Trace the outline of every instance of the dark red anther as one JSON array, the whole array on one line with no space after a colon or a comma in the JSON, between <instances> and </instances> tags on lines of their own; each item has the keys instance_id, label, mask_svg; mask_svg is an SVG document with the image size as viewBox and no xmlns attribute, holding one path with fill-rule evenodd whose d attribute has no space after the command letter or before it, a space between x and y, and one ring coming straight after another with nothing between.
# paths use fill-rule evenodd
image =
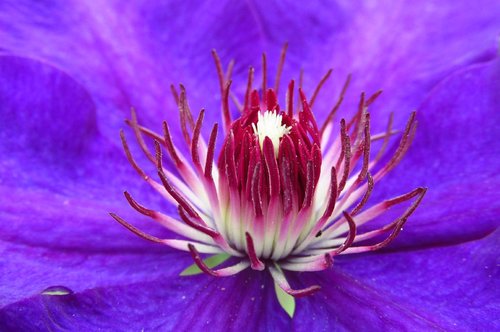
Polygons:
<instances>
[{"instance_id":1,"label":"dark red anther","mask_svg":"<svg viewBox=\"0 0 500 332\"><path fill-rule=\"evenodd\" d=\"M189 226L213 238L220 236L220 234L215 230L207 226L201 219L200 217L196 218L187 214L184 208L180 205L178 205L178 213L182 220Z\"/></svg>"},{"instance_id":2,"label":"dark red anther","mask_svg":"<svg viewBox=\"0 0 500 332\"><path fill-rule=\"evenodd\" d=\"M289 117L292 118L293 118L293 108L294 88L294 80L291 80L288 86L287 94L286 96L287 112Z\"/></svg>"},{"instance_id":3,"label":"dark red anther","mask_svg":"<svg viewBox=\"0 0 500 332\"><path fill-rule=\"evenodd\" d=\"M265 268L265 264L260 260L259 259L256 253L253 240L251 236L248 232L245 233L246 239L247 252L251 263L251 268L254 270L263 271Z\"/></svg>"},{"instance_id":4,"label":"dark red anther","mask_svg":"<svg viewBox=\"0 0 500 332\"><path fill-rule=\"evenodd\" d=\"M280 177L277 163L274 151L274 147L272 142L269 137L265 137L263 144L263 153L268 177L269 189L269 197L277 197L280 192Z\"/></svg>"},{"instance_id":5,"label":"dark red anther","mask_svg":"<svg viewBox=\"0 0 500 332\"><path fill-rule=\"evenodd\" d=\"M253 90L251 94L250 107L251 112L256 112L260 111L260 98L258 93L257 90Z\"/></svg>"},{"instance_id":6,"label":"dark red anther","mask_svg":"<svg viewBox=\"0 0 500 332\"><path fill-rule=\"evenodd\" d=\"M374 182L372 177L370 173L368 171L367 176L367 189L364 194L361 200L353 209L350 214L350 215L354 216L357 215L366 204L373 190L374 186Z\"/></svg>"},{"instance_id":7,"label":"dark red anther","mask_svg":"<svg viewBox=\"0 0 500 332\"><path fill-rule=\"evenodd\" d=\"M123 219L117 215L113 213L110 213L111 218L112 217L119 223L133 233L140 237L155 243L163 243L163 240L154 236L145 233L140 230Z\"/></svg>"},{"instance_id":8,"label":"dark red anther","mask_svg":"<svg viewBox=\"0 0 500 332\"><path fill-rule=\"evenodd\" d=\"M279 90L281 77L286 56L288 45L288 43L285 43L281 51L280 59L279 62L276 76L275 81L274 90L277 96Z\"/></svg>"},{"instance_id":9,"label":"dark red anther","mask_svg":"<svg viewBox=\"0 0 500 332\"><path fill-rule=\"evenodd\" d=\"M244 107L244 111L247 112L250 104L250 96L252 89L253 82L254 76L254 68L250 66L249 70L247 84L247 86L245 94Z\"/></svg>"},{"instance_id":10,"label":"dark red anther","mask_svg":"<svg viewBox=\"0 0 500 332\"><path fill-rule=\"evenodd\" d=\"M344 99L345 95L345 94L350 83L351 78L351 74L350 73L347 77L340 94L336 103L328 115L323 124L320 131L322 136L324 132L324 131L329 123L333 120L333 118L340 107Z\"/></svg>"},{"instance_id":11,"label":"dark red anther","mask_svg":"<svg viewBox=\"0 0 500 332\"><path fill-rule=\"evenodd\" d=\"M342 157L344 162L343 171L343 175L341 179L339 184L338 193L341 193L345 186L350 172L350 164L351 154L350 139L346 131L345 119L341 119L341 131L342 149L341 156L337 164L337 168L340 166L339 163Z\"/></svg>"},{"instance_id":12,"label":"dark red anther","mask_svg":"<svg viewBox=\"0 0 500 332\"><path fill-rule=\"evenodd\" d=\"M306 181L304 199L302 206L302 209L305 209L311 206L314 195L314 191L315 187L314 186L314 167L312 161L308 161L307 164Z\"/></svg>"},{"instance_id":13,"label":"dark red anther","mask_svg":"<svg viewBox=\"0 0 500 332\"><path fill-rule=\"evenodd\" d=\"M275 93L272 89L268 89L266 93L266 98L265 98L267 106L267 110L269 111L273 111L277 110L278 105L277 101L277 97Z\"/></svg>"},{"instance_id":14,"label":"dark red anther","mask_svg":"<svg viewBox=\"0 0 500 332\"><path fill-rule=\"evenodd\" d=\"M191 146L191 152L192 160L195 166L201 171L201 164L198 151L198 144L202 125L205 111L202 109L197 119L195 127L193 133L192 143Z\"/></svg>"},{"instance_id":15,"label":"dark red anther","mask_svg":"<svg viewBox=\"0 0 500 332\"><path fill-rule=\"evenodd\" d=\"M231 116L229 108L229 101L230 87L232 82L230 81L229 81L225 84L224 91L222 98L222 107L224 126L224 130L227 134L229 132L231 125Z\"/></svg>"},{"instance_id":16,"label":"dark red anther","mask_svg":"<svg viewBox=\"0 0 500 332\"><path fill-rule=\"evenodd\" d=\"M179 194L175 188L171 185L163 171L163 170L159 169L158 174L163 185L167 191L177 203L183 207L192 217L199 217L198 213L195 210L187 201L183 196Z\"/></svg>"},{"instance_id":17,"label":"dark red anther","mask_svg":"<svg viewBox=\"0 0 500 332\"><path fill-rule=\"evenodd\" d=\"M214 155L216 139L217 138L218 126L218 125L219 124L215 123L212 129L209 140L206 161L204 170L204 174L206 178L212 180L212 167L214 159Z\"/></svg>"},{"instance_id":18,"label":"dark red anther","mask_svg":"<svg viewBox=\"0 0 500 332\"><path fill-rule=\"evenodd\" d=\"M351 216L345 211L344 210L343 215L347 222L349 227L349 231L348 235L342 245L340 245L337 249L333 250L330 254L334 256L339 254L341 253L350 247L354 241L356 234L356 226L355 222Z\"/></svg>"},{"instance_id":19,"label":"dark red anther","mask_svg":"<svg viewBox=\"0 0 500 332\"><path fill-rule=\"evenodd\" d=\"M259 185L261 181L262 174L261 169L261 164L259 161L255 166L252 176L251 181L251 193L253 208L255 214L258 218L263 215L263 205L261 193L259 189Z\"/></svg>"},{"instance_id":20,"label":"dark red anther","mask_svg":"<svg viewBox=\"0 0 500 332\"><path fill-rule=\"evenodd\" d=\"M335 166L331 168L329 196L328 198L327 205L323 214L322 219L326 220L326 219L330 217L334 210L337 198L337 179Z\"/></svg>"},{"instance_id":21,"label":"dark red anther","mask_svg":"<svg viewBox=\"0 0 500 332\"><path fill-rule=\"evenodd\" d=\"M178 167L183 163L180 158L179 158L175 149L167 123L164 120L163 125L164 139L165 145L169 154L171 158Z\"/></svg>"},{"instance_id":22,"label":"dark red anther","mask_svg":"<svg viewBox=\"0 0 500 332\"><path fill-rule=\"evenodd\" d=\"M202 259L199 253L193 244L189 243L188 246L189 250L196 265L205 273L216 277L220 275L215 272L215 271L208 267Z\"/></svg>"},{"instance_id":23,"label":"dark red anther","mask_svg":"<svg viewBox=\"0 0 500 332\"><path fill-rule=\"evenodd\" d=\"M330 76L333 70L331 69L329 69L325 75L322 78L315 89L313 94L309 102L310 107L312 108L317 97L323 86L326 82Z\"/></svg>"}]
</instances>

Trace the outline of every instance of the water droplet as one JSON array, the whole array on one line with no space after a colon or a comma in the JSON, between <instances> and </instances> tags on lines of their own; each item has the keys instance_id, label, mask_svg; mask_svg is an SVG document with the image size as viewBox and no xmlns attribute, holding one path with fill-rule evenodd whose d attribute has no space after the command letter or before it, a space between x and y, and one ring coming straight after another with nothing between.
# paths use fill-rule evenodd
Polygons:
<instances>
[{"instance_id":1,"label":"water droplet","mask_svg":"<svg viewBox=\"0 0 500 332\"><path fill-rule=\"evenodd\" d=\"M61 296L73 294L74 292L70 289L64 286L50 286L41 292L42 295L57 296Z\"/></svg>"}]
</instances>

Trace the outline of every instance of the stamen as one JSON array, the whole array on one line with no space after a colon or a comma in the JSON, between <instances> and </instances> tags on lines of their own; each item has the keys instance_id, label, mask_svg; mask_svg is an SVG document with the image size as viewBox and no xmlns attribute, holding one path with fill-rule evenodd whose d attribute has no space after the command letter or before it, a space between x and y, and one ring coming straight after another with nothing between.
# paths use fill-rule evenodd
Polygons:
<instances>
[{"instance_id":1,"label":"stamen","mask_svg":"<svg viewBox=\"0 0 500 332\"><path fill-rule=\"evenodd\" d=\"M330 76L333 70L334 69L329 69L325 75L322 78L318 84L309 102L310 107L312 108L317 97L321 89L326 82Z\"/></svg>"},{"instance_id":2,"label":"stamen","mask_svg":"<svg viewBox=\"0 0 500 332\"><path fill-rule=\"evenodd\" d=\"M242 261L232 266L215 270L209 268L201 258L199 252L191 242L188 246L189 251L190 251L194 261L199 268L204 272L212 276L219 277L230 276L238 273L244 270L251 265L246 261Z\"/></svg>"},{"instance_id":3,"label":"stamen","mask_svg":"<svg viewBox=\"0 0 500 332\"><path fill-rule=\"evenodd\" d=\"M215 123L212 129L209 140L207 155L205 166L205 171L204 173L206 178L212 180L212 168L214 157L215 144L217 136L218 129L218 125L219 124Z\"/></svg>"},{"instance_id":4,"label":"stamen","mask_svg":"<svg viewBox=\"0 0 500 332\"><path fill-rule=\"evenodd\" d=\"M356 236L356 224L350 214L345 211L344 210L343 215L349 226L349 231L348 235L345 240L344 243L335 250L333 250L330 254L333 256L338 255L349 248L352 244Z\"/></svg>"},{"instance_id":5,"label":"stamen","mask_svg":"<svg viewBox=\"0 0 500 332\"><path fill-rule=\"evenodd\" d=\"M251 263L251 267L253 270L257 270L262 271L265 269L265 265L262 261L261 262L257 256L255 249L253 240L251 236L247 231L245 234L246 238L247 252Z\"/></svg>"},{"instance_id":6,"label":"stamen","mask_svg":"<svg viewBox=\"0 0 500 332\"><path fill-rule=\"evenodd\" d=\"M266 53L263 53L262 56L262 92L263 94L266 90L267 92L267 60Z\"/></svg>"},{"instance_id":7,"label":"stamen","mask_svg":"<svg viewBox=\"0 0 500 332\"><path fill-rule=\"evenodd\" d=\"M346 92L351 80L351 75L350 73L347 77L339 96L336 103L326 118L320 130L321 136L323 136L323 134L326 128L331 122L336 113L340 107L344 99L345 95Z\"/></svg>"},{"instance_id":8,"label":"stamen","mask_svg":"<svg viewBox=\"0 0 500 332\"><path fill-rule=\"evenodd\" d=\"M194 129L192 142L191 147L191 154L193 163L200 173L202 172L200 159L198 151L198 143L199 139L205 111L202 109L199 115Z\"/></svg>"},{"instance_id":9,"label":"stamen","mask_svg":"<svg viewBox=\"0 0 500 332\"><path fill-rule=\"evenodd\" d=\"M152 242L159 243L163 243L165 242L161 239L143 232L120 217L114 213L110 213L111 217L112 217L123 226L133 233L140 237Z\"/></svg>"},{"instance_id":10,"label":"stamen","mask_svg":"<svg viewBox=\"0 0 500 332\"><path fill-rule=\"evenodd\" d=\"M311 295L321 289L321 287L317 285L312 286L302 289L296 290L291 288L287 281L285 276L281 270L277 265L274 266L270 265L269 270L275 282L288 294L298 298L306 296Z\"/></svg>"},{"instance_id":11,"label":"stamen","mask_svg":"<svg viewBox=\"0 0 500 332\"><path fill-rule=\"evenodd\" d=\"M277 96L279 91L280 81L281 77L285 60L288 46L288 43L285 43L281 51L281 54L279 62L276 76L274 90Z\"/></svg>"}]
</instances>

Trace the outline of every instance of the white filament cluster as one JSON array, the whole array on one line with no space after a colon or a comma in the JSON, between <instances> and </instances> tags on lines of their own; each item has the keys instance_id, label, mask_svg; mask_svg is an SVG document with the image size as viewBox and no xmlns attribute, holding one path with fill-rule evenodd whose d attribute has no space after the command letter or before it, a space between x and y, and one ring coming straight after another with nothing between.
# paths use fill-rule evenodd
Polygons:
<instances>
[{"instance_id":1,"label":"white filament cluster","mask_svg":"<svg viewBox=\"0 0 500 332\"><path fill-rule=\"evenodd\" d=\"M276 112L272 111L265 111L263 114L259 111L257 124L251 124L255 134L258 136L259 140L260 147L263 148L263 144L265 137L269 137L273 144L275 155L277 155L279 150L279 142L281 137L290 132L291 128L283 125L282 120L282 115Z\"/></svg>"}]
</instances>

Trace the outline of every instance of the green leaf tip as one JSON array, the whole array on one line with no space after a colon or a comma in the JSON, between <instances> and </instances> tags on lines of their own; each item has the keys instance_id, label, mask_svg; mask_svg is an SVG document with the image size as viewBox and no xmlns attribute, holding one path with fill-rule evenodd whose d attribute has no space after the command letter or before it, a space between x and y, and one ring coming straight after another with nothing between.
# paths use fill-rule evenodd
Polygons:
<instances>
[{"instance_id":1,"label":"green leaf tip","mask_svg":"<svg viewBox=\"0 0 500 332\"><path fill-rule=\"evenodd\" d=\"M295 298L287 293L275 282L274 285L275 290L278 301L280 305L283 309L290 317L291 318L293 318L295 311L296 304L295 303Z\"/></svg>"},{"instance_id":2,"label":"green leaf tip","mask_svg":"<svg viewBox=\"0 0 500 332\"><path fill-rule=\"evenodd\" d=\"M226 253L222 253L220 254L214 255L204 259L205 264L210 268L216 267L224 262L231 257L230 256L230 255ZM192 264L181 272L179 276L188 276L195 275L203 273L196 264Z\"/></svg>"}]
</instances>

